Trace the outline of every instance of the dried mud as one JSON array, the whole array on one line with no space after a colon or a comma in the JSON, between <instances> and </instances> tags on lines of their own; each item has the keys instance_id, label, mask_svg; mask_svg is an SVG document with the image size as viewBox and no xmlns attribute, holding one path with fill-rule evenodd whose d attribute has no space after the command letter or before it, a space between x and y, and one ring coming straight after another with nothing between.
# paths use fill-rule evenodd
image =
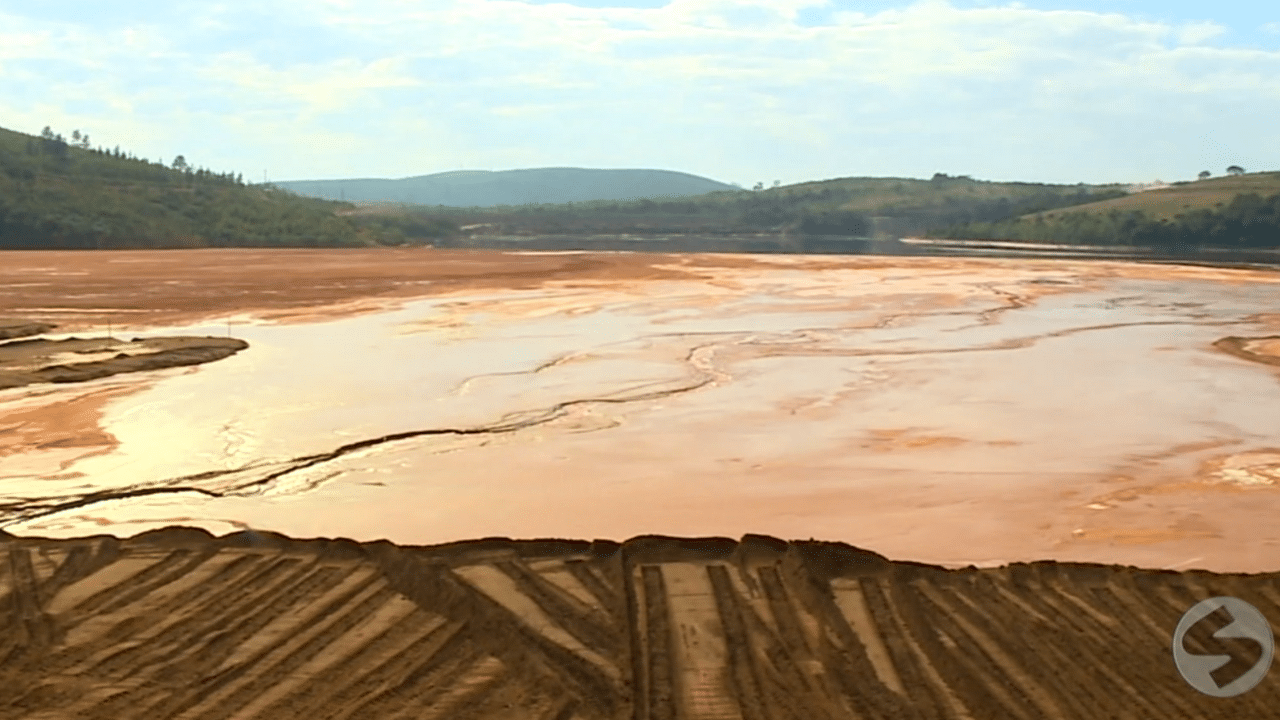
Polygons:
<instances>
[{"instance_id":1,"label":"dried mud","mask_svg":"<svg viewBox=\"0 0 1280 720\"><path fill-rule=\"evenodd\" d=\"M1180 614L1200 599L1225 594L1251 602L1270 618L1280 617L1279 576L1141 570L1125 566L1042 562L983 569L951 569L898 561L842 544L760 537L686 539L648 535L624 542L490 539L423 548L337 540L292 540L277 534L246 532L215 538L198 529L169 528L124 540L106 535L65 541L0 535L0 717L33 719L342 720L350 718L422 718L488 720L675 720L679 719L806 720L932 718L1236 718L1269 716L1280 701L1280 686L1269 681L1234 699L1201 695L1179 679L1168 647ZM1207 653L1212 641L1195 635L1188 646Z\"/></svg>"},{"instance_id":2,"label":"dried mud","mask_svg":"<svg viewBox=\"0 0 1280 720\"><path fill-rule=\"evenodd\" d=\"M1224 338L1215 342L1214 346L1232 355L1248 360L1276 366L1280 366L1280 336L1254 337L1232 337Z\"/></svg>"},{"instance_id":3,"label":"dried mud","mask_svg":"<svg viewBox=\"0 0 1280 720\"><path fill-rule=\"evenodd\" d=\"M209 337L172 337L126 340L107 338L71 338L60 340L32 339L14 340L0 344L0 390L42 383L68 383L81 382L127 373L203 364L226 358L248 347L248 343L238 339Z\"/></svg>"},{"instance_id":4,"label":"dried mud","mask_svg":"<svg viewBox=\"0 0 1280 720\"><path fill-rule=\"evenodd\" d=\"M0 319L0 340L5 340L39 335L54 329L55 325L48 323L36 323L17 320L8 320Z\"/></svg>"}]
</instances>

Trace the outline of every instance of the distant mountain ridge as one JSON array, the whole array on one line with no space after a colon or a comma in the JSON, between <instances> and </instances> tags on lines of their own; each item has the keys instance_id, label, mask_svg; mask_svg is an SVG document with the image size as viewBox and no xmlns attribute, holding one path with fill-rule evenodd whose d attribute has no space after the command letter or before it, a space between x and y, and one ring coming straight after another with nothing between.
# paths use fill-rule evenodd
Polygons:
<instances>
[{"instance_id":1,"label":"distant mountain ridge","mask_svg":"<svg viewBox=\"0 0 1280 720\"><path fill-rule=\"evenodd\" d=\"M353 202L382 202L461 207L479 207L654 198L688 197L712 192L741 190L736 186L683 172L664 170L636 169L537 168L500 171L462 170L398 179L347 179L274 182L275 186L303 196Z\"/></svg>"}]
</instances>

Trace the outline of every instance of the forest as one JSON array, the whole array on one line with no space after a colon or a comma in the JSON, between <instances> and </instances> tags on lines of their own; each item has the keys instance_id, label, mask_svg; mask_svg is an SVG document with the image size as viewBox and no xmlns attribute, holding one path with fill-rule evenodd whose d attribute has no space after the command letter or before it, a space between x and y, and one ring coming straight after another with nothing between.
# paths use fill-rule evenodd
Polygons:
<instances>
[{"instance_id":1,"label":"forest","mask_svg":"<svg viewBox=\"0 0 1280 720\"><path fill-rule=\"evenodd\" d=\"M47 127L39 137L0 129L0 249L94 249L236 247L339 247L393 245L482 245L484 237L550 235L695 236L771 235L779 238L832 237L892 238L916 235L939 238L1005 240L1088 245L1142 246L1169 249L1280 247L1280 194L1238 193L1231 200L1158 218L1141 208L1111 206L1141 200L1118 185L1064 185L986 181L937 173L931 179L848 177L773 187L719 191L702 195L471 208L352 203L304 197L268 184L246 184L240 175L194 166L181 154L168 163L140 158L118 148L94 147L88 135L75 130L69 139Z\"/></svg>"},{"instance_id":2,"label":"forest","mask_svg":"<svg viewBox=\"0 0 1280 720\"><path fill-rule=\"evenodd\" d=\"M247 185L240 176L192 166L180 155L168 164L137 157L119 148L93 147L88 136L74 130L70 141L48 127L37 137L0 129L0 249L59 249L249 247L328 247L380 245L389 241L379 228L342 214L354 210L354 205L300 197L267 185Z\"/></svg>"},{"instance_id":3,"label":"forest","mask_svg":"<svg viewBox=\"0 0 1280 720\"><path fill-rule=\"evenodd\" d=\"M1280 248L1280 193L1265 197L1258 193L1241 193L1218 208L1200 208L1159 218L1141 210L1110 209L1104 212L1078 211L992 221L960 223L926 233L928 237L961 239L1012 240L1080 245L1098 245L1149 248L1172 252L1193 252L1206 249L1229 249L1250 250Z\"/></svg>"},{"instance_id":4,"label":"forest","mask_svg":"<svg viewBox=\"0 0 1280 720\"><path fill-rule=\"evenodd\" d=\"M726 235L745 234L869 236L899 236L973 221L986 221L1099 201L1126 194L1116 186L1058 185L989 182L937 174L931 179L851 177L752 190L720 191L692 197L473 208L406 206L366 206L359 211L387 227L398 227L411 237L410 224L446 220L474 235Z\"/></svg>"}]
</instances>

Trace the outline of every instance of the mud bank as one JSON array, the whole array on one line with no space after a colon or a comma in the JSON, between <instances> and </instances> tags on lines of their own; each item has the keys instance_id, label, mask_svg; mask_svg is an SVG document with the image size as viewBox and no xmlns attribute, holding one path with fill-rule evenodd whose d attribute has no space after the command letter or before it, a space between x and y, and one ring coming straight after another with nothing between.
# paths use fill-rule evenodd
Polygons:
<instances>
[{"instance_id":1,"label":"mud bank","mask_svg":"<svg viewBox=\"0 0 1280 720\"><path fill-rule=\"evenodd\" d=\"M42 383L75 383L127 373L203 364L228 357L248 347L248 343L238 339L209 337L160 337L128 341L106 338L49 340L43 339L14 340L0 344L0 390ZM26 329L43 327L45 333L54 326L31 324Z\"/></svg>"},{"instance_id":2,"label":"mud bank","mask_svg":"<svg viewBox=\"0 0 1280 720\"><path fill-rule=\"evenodd\" d=\"M18 320L10 320L0 319L0 340L34 336L53 330L57 326L47 323L36 323Z\"/></svg>"},{"instance_id":3,"label":"mud bank","mask_svg":"<svg viewBox=\"0 0 1280 720\"><path fill-rule=\"evenodd\" d=\"M1177 676L1168 640L1182 613L1200 599L1221 594L1244 598L1272 619L1280 616L1276 573L1253 575L1155 571L1122 566L1043 562L984 569L954 569L897 561L849 545L768 537L710 538L638 537L625 542L486 539L425 548L336 540L296 540L270 533L242 532L218 538L192 528L169 528L123 540L108 536L61 540L0 536L0 590L10 611L0 615L0 715L44 719L76 717L121 720L166 717L284 720L400 717L587 720L710 718L825 720L924 718L1267 718L1280 701L1280 686L1269 681L1234 699L1200 695ZM1187 648L1205 654L1222 651L1224 641L1191 633Z\"/></svg>"},{"instance_id":4,"label":"mud bank","mask_svg":"<svg viewBox=\"0 0 1280 720\"><path fill-rule=\"evenodd\" d=\"M1268 337L1227 337L1215 342L1214 346L1233 355L1244 359L1280 367L1280 336L1270 336Z\"/></svg>"}]
</instances>

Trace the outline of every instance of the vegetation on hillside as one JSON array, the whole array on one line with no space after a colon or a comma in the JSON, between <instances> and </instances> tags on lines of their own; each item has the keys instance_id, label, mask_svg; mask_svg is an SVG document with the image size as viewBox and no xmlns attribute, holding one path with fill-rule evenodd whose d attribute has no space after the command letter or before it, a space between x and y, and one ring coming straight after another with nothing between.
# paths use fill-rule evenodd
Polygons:
<instances>
[{"instance_id":1,"label":"vegetation on hillside","mask_svg":"<svg viewBox=\"0 0 1280 720\"><path fill-rule=\"evenodd\" d=\"M572 234L635 234L639 235L769 233L861 236L924 231L928 228L963 222L1000 219L1014 215L1077 205L1125 194L1118 186L1055 185L989 182L938 174L931 180L896 178L846 178L763 189L713 192L697 197L470 208L377 205L362 207L358 214L364 217L412 217L419 221L448 220L470 233L513 235Z\"/></svg>"},{"instance_id":2,"label":"vegetation on hillside","mask_svg":"<svg viewBox=\"0 0 1280 720\"><path fill-rule=\"evenodd\" d=\"M1193 195L1181 187L1137 193L1121 202L1115 201L1085 205L1067 211L1047 212L995 221L959 223L927 233L929 237L964 239L1012 240L1066 244L1144 247L1183 252L1204 249L1251 249L1280 248L1280 192L1266 196L1256 192L1226 194L1242 185L1223 179L1223 184L1214 188L1210 182L1197 182L1198 208L1185 201ZM1171 202L1181 202L1182 211L1169 214L1165 212ZM1253 178L1252 187L1267 187L1265 178Z\"/></svg>"},{"instance_id":3,"label":"vegetation on hillside","mask_svg":"<svg viewBox=\"0 0 1280 720\"><path fill-rule=\"evenodd\" d=\"M40 138L0 129L0 249L81 248L306 247L473 243L458 236L513 235L733 235L897 237L915 234L944 237L1193 249L1199 247L1248 248L1280 247L1280 173L1243 174L1179 184L1164 190L1130 193L1118 185L1059 185L991 182L937 174L931 179L852 177L764 189L719 191L691 197L472 208L393 205L361 205L302 197L269 185L248 185L239 176L191 166L182 155L167 165L93 145L76 130L70 142L47 127Z\"/></svg>"},{"instance_id":4,"label":"vegetation on hillside","mask_svg":"<svg viewBox=\"0 0 1280 720\"><path fill-rule=\"evenodd\" d=\"M1280 192L1280 172L1260 172L1245 174L1229 174L1225 176L1192 181L1180 181L1163 188L1128 193L1118 197L1074 207L1068 210L1106 213L1113 209L1123 212L1140 211L1157 221L1162 219L1173 221L1176 216L1203 209L1220 209L1226 206L1238 195L1256 193L1264 198ZM1043 213L1047 218L1065 211L1059 210Z\"/></svg>"},{"instance_id":5,"label":"vegetation on hillside","mask_svg":"<svg viewBox=\"0 0 1280 720\"><path fill-rule=\"evenodd\" d=\"M89 137L74 131L71 142L47 127L40 138L0 129L0 249L93 248L270 247L300 246L327 247L369 245L394 241L398 237L339 212L354 209L352 205L300 197L270 186L246 185L240 176L192 166L180 155L169 166L133 156L117 147L111 150L91 145Z\"/></svg>"}]
</instances>

